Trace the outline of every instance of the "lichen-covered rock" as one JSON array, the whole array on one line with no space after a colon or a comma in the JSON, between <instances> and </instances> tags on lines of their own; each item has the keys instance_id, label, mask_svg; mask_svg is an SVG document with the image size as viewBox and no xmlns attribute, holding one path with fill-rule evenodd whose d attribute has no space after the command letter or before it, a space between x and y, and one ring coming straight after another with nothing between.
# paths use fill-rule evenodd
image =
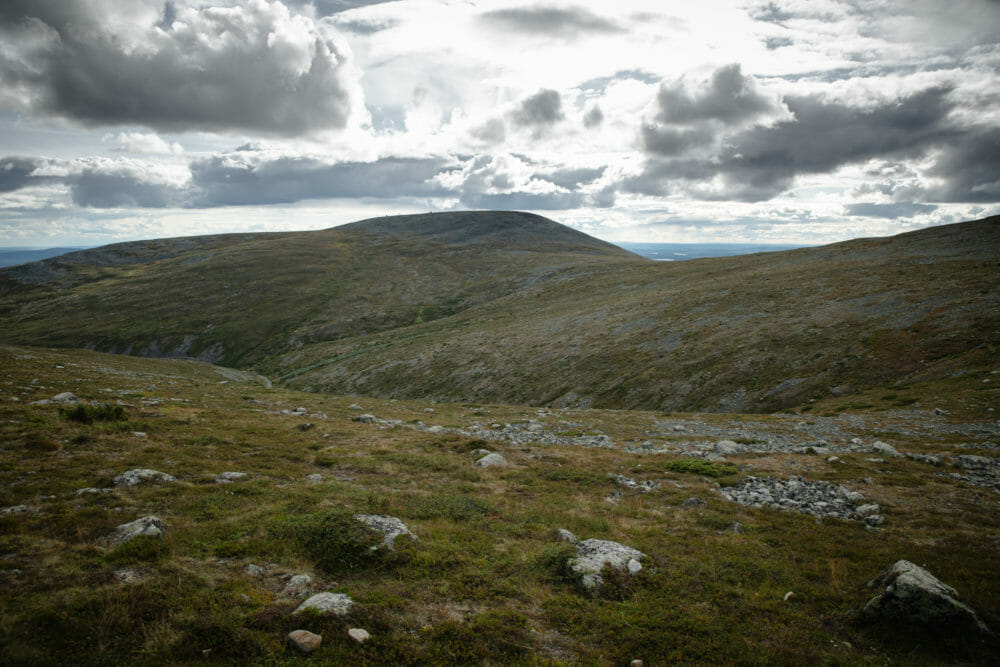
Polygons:
<instances>
[{"instance_id":1,"label":"lichen-covered rock","mask_svg":"<svg viewBox=\"0 0 1000 667\"><path fill-rule=\"evenodd\" d=\"M632 574L638 571L634 565L630 565L631 561L638 563L646 555L631 547L613 541L594 539L588 539L576 544L577 556L569 560L568 565L573 572L579 576L583 587L592 592L597 590L603 582L600 572L606 565L614 569Z\"/></svg>"},{"instance_id":2,"label":"lichen-covered rock","mask_svg":"<svg viewBox=\"0 0 1000 667\"><path fill-rule=\"evenodd\" d=\"M571 544L577 544L579 540L576 535L568 530L559 527L556 531L556 536L559 541Z\"/></svg>"},{"instance_id":3,"label":"lichen-covered rock","mask_svg":"<svg viewBox=\"0 0 1000 667\"><path fill-rule=\"evenodd\" d=\"M153 515L149 515L128 523L117 526L114 532L105 539L109 545L119 545L141 536L156 537L162 537L165 528L162 520Z\"/></svg>"},{"instance_id":4,"label":"lichen-covered rock","mask_svg":"<svg viewBox=\"0 0 1000 667\"><path fill-rule=\"evenodd\" d=\"M892 446L887 443L876 440L871 446L871 450L874 452L893 457L899 457L904 456Z\"/></svg>"},{"instance_id":5,"label":"lichen-covered rock","mask_svg":"<svg viewBox=\"0 0 1000 667\"><path fill-rule=\"evenodd\" d=\"M383 540L378 546L372 549L385 548L391 551L395 549L395 539L400 536L405 536L412 540L417 540L417 536L399 519L395 517L382 515L371 515L359 514L354 516L355 519L363 523L370 528L382 534Z\"/></svg>"},{"instance_id":6,"label":"lichen-covered rock","mask_svg":"<svg viewBox=\"0 0 1000 667\"><path fill-rule=\"evenodd\" d=\"M245 479L249 476L244 472L234 472L230 471L228 472L220 472L215 478L215 482L221 484L230 483Z\"/></svg>"},{"instance_id":7,"label":"lichen-covered rock","mask_svg":"<svg viewBox=\"0 0 1000 667\"><path fill-rule=\"evenodd\" d=\"M348 630L348 636L354 641L359 644L362 644L370 638L370 634L367 630L360 628L352 628Z\"/></svg>"},{"instance_id":8,"label":"lichen-covered rock","mask_svg":"<svg viewBox=\"0 0 1000 667\"><path fill-rule=\"evenodd\" d=\"M299 598L307 596L310 592L310 587L313 581L312 577L307 574L299 574L291 577L285 586L282 592L286 595Z\"/></svg>"},{"instance_id":9,"label":"lichen-covered rock","mask_svg":"<svg viewBox=\"0 0 1000 667\"><path fill-rule=\"evenodd\" d=\"M309 611L321 614L329 614L337 616L346 616L354 602L348 595L339 593L324 592L313 595L303 602L293 611L293 615L303 613Z\"/></svg>"},{"instance_id":10,"label":"lichen-covered rock","mask_svg":"<svg viewBox=\"0 0 1000 667\"><path fill-rule=\"evenodd\" d=\"M116 486L132 486L147 482L155 483L160 482L171 482L176 481L175 477L169 474L151 469L133 469L122 473L113 478L113 481Z\"/></svg>"},{"instance_id":11,"label":"lichen-covered rock","mask_svg":"<svg viewBox=\"0 0 1000 667\"><path fill-rule=\"evenodd\" d=\"M863 616L872 619L940 629L957 627L982 632L990 632L971 607L959 600L957 590L940 581L925 569L905 560L900 560L869 583L869 588L877 588L881 591L867 603L861 612Z\"/></svg>"}]
</instances>

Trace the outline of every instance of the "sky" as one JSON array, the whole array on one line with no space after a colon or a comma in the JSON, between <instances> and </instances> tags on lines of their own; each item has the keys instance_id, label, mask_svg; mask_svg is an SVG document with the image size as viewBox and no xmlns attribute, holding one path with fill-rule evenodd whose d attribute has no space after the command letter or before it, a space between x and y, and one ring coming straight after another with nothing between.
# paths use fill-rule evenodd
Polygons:
<instances>
[{"instance_id":1,"label":"sky","mask_svg":"<svg viewBox=\"0 0 1000 667\"><path fill-rule=\"evenodd\" d=\"M524 0L169 0L4 0L0 5L0 246L91 246L119 241L215 233L320 229L381 215L465 209L530 210L611 242L720 242L814 244L867 236L881 236L1000 213L1000 0L858 0L531 2Z\"/></svg>"}]
</instances>

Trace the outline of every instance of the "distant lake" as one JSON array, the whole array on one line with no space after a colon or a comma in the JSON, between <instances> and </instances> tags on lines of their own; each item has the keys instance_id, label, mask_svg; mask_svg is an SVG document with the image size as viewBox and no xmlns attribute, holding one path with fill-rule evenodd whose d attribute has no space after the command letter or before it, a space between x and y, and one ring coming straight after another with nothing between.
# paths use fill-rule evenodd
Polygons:
<instances>
[{"instance_id":1,"label":"distant lake","mask_svg":"<svg viewBox=\"0 0 1000 667\"><path fill-rule=\"evenodd\" d=\"M644 257L659 261L677 261L713 257L720 257L788 250L803 247L802 245L762 244L704 243L617 243L618 246Z\"/></svg>"}]
</instances>

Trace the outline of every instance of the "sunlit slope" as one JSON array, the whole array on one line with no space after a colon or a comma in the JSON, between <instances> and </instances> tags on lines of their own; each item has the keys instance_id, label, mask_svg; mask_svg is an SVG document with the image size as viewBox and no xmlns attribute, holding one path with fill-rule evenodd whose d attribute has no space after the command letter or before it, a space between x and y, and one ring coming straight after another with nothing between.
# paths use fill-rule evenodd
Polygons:
<instances>
[{"instance_id":1,"label":"sunlit slope","mask_svg":"<svg viewBox=\"0 0 1000 667\"><path fill-rule=\"evenodd\" d=\"M953 378L956 383L980 383L979 373L999 368L996 344L1000 338L1000 224L996 218L920 231L891 238L858 240L819 248L678 263L611 265L579 275L561 275L451 317L420 325L311 346L287 354L268 370L299 387L397 397L420 396L442 399L680 410L763 411L805 404L812 400L927 379Z\"/></svg>"},{"instance_id":2,"label":"sunlit slope","mask_svg":"<svg viewBox=\"0 0 1000 667\"><path fill-rule=\"evenodd\" d=\"M146 356L189 356L241 366L314 342L359 336L439 318L528 287L568 270L587 271L609 262L643 263L637 256L536 215L502 212L471 212L369 220L326 231L201 237L122 244L87 251L0 271L0 313L5 341L26 344L64 346Z\"/></svg>"}]
</instances>

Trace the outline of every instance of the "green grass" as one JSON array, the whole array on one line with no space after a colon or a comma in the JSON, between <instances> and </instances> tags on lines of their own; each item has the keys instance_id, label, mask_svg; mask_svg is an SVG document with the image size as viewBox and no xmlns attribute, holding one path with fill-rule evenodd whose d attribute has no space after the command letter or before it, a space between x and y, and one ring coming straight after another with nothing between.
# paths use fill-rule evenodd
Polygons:
<instances>
[{"instance_id":1,"label":"green grass","mask_svg":"<svg viewBox=\"0 0 1000 667\"><path fill-rule=\"evenodd\" d=\"M24 503L31 511L0 516L0 663L9 664L524 664L731 664L989 664L999 648L995 638L923 640L918 632L859 624L854 614L871 595L864 583L900 557L918 562L956 588L991 627L1000 627L1000 572L991 535L1000 533L1000 521L986 492L933 474L941 469L900 458L872 464L863 454L845 454L838 465L810 455L735 455L725 464L661 454L629 455L622 443L640 442L664 420L662 412L552 411L550 423L569 422L581 431L606 433L619 445L614 449L480 441L464 436L356 423L348 406L358 401L379 417L406 420L422 415L427 402L299 393L284 387L251 389L239 380L220 386L218 372L204 364L107 356L94 353L0 347L0 446L0 508ZM737 464L753 466L748 474L804 477L842 482L883 506L888 522L879 534L858 524L727 503L712 488L738 478ZM649 555L635 578L605 571L606 586L596 595L587 594L566 567L576 548L555 538L556 527L581 537L621 541ZM145 438L60 416L57 406L27 405L64 389L104 403L122 397L126 418L149 422ZM300 599L282 592L290 576L305 573L313 577L312 591L344 592L357 602L346 618L291 615ZM371 550L381 539L352 518L355 513L387 514L402 519L419 539L396 539L397 551ZM166 527L163 539L143 538L110 549L103 540L117 525L148 514L160 516ZM173 473L179 481L77 496L80 487L112 488L111 477L134 466ZM723 428L738 420L798 431L797 417L676 414L668 417ZM289 650L283 637L297 627L319 632L324 644L311 658ZM940 442L895 435L891 443L905 451L938 451L970 437L963 433ZM486 420L460 405L436 402L434 420L459 424ZM483 403L490 419L508 424L535 417L534 409ZM330 416L305 433L280 410L299 405ZM513 465L479 470L469 452L483 447L501 452ZM660 483L650 494L628 490L607 473ZM872 433L891 432L892 415L870 411ZM217 472L247 471L244 481L216 485ZM345 633L363 626L373 637L358 646ZM680 506L693 495L709 502L694 512ZM261 576L246 573L249 563L266 569ZM157 407L137 406L142 399L159 399ZM904 395L924 396L919 385Z\"/></svg>"}]
</instances>

